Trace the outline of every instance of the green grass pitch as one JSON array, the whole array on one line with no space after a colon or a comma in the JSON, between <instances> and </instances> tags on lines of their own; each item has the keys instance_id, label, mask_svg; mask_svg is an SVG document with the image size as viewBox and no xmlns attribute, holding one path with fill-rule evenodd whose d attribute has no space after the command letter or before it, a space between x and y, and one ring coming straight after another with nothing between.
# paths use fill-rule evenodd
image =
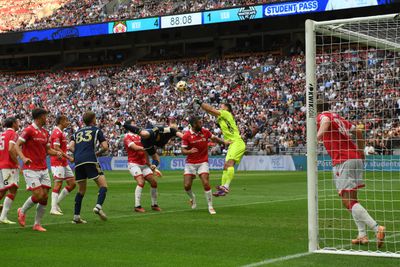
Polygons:
<instances>
[{"instance_id":1,"label":"green grass pitch","mask_svg":"<svg viewBox=\"0 0 400 267\"><path fill-rule=\"evenodd\" d=\"M98 192L93 182L89 181L89 187L83 203L82 216L89 223L85 225L71 225L75 190L61 205L65 215L61 217L49 216L49 206L42 222L48 231L44 234L30 230L35 210L31 209L26 217L28 226L24 229L17 226L0 225L0 244L1 266L241 266L296 254L307 252L307 221L306 172L238 172L232 184L232 192L226 198L214 198L214 204L217 214L213 216L208 214L202 188L198 179L194 183L193 189L197 197L198 209L192 211L183 189L182 172L165 172L163 178L159 180L159 203L163 211L159 213L150 210L150 196L148 183L143 191L142 206L148 210L145 214L133 213L134 193L135 184L128 172L106 172L109 189L104 209L110 219L106 222L101 222L92 212ZM295 259L271 262L269 266L400 266L400 259L386 258L310 254ZM16 210L28 196L27 192L21 189L9 214L9 219L17 221ZM214 186L218 184L221 172L212 172L211 182ZM25 188L22 181L21 188Z\"/></svg>"}]
</instances>

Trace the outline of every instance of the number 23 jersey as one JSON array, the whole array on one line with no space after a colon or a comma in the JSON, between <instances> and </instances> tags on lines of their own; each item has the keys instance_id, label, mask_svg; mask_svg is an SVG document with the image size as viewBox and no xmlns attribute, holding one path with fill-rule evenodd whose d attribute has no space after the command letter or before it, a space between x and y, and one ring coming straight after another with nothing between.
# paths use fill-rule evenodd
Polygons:
<instances>
[{"instance_id":1,"label":"number 23 jersey","mask_svg":"<svg viewBox=\"0 0 400 267\"><path fill-rule=\"evenodd\" d=\"M319 130L322 120L327 119L331 122L330 128L325 133L323 137L323 143L328 153L332 159L332 163L334 166L338 164L342 163L350 159L361 159L361 156L356 145L351 138L350 131L354 131L355 126L348 121L338 115L338 114L330 112L323 112L317 116L317 126Z\"/></svg>"},{"instance_id":2,"label":"number 23 jersey","mask_svg":"<svg viewBox=\"0 0 400 267\"><path fill-rule=\"evenodd\" d=\"M96 163L98 162L96 154L97 147L98 143L102 143L102 142L106 141L103 132L98 128L94 126L88 126L80 129L73 135L72 139L75 143L74 160L75 158L75 166L77 166L88 163Z\"/></svg>"}]
</instances>

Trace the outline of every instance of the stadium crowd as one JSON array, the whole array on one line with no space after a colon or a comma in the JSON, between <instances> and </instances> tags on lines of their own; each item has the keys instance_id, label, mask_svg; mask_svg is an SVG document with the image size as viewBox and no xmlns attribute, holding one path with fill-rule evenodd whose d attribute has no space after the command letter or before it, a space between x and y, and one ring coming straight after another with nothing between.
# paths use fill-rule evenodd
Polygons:
<instances>
[{"instance_id":1,"label":"stadium crowd","mask_svg":"<svg viewBox=\"0 0 400 267\"><path fill-rule=\"evenodd\" d=\"M16 1L0 0L0 9L2 16L0 19L0 32L15 31L21 31L74 25L100 22L123 19L130 19L160 15L175 14L185 12L191 12L238 6L267 3L281 2L286 0L228 0L224 1L206 0L195 1L171 0L156 1L152 0L136 0L122 1L120 5L116 5L114 9L110 10L105 7L111 0L59 0L55 1L43 0L24 0Z\"/></svg>"},{"instance_id":2,"label":"stadium crowd","mask_svg":"<svg viewBox=\"0 0 400 267\"><path fill-rule=\"evenodd\" d=\"M74 121L71 128L76 129L81 125L81 116L85 110L92 109L100 116L99 123L110 142L113 155L123 154L121 138L123 131L118 123L131 118L144 128L150 124L166 124L171 121L187 130L187 116L198 111L190 105L195 95L214 105L227 101L233 105L234 114L250 152L258 154L293 153L304 153L306 129L305 86L305 64L303 52L285 57L264 56L213 60L208 61L198 60L174 63L158 63L121 67L29 75L3 75L0 79L0 120L15 113L19 114L25 125L30 121L29 111L37 106L42 106L51 111L51 121L57 114L65 113ZM332 108L366 130L368 147L373 147L373 153L385 154L390 153L394 140L400 137L400 112L399 68L393 65L400 63L398 55L387 55L385 60L378 60L382 57L376 50L362 53L350 51L336 55L320 54L317 58L320 62L318 72L319 93L332 102ZM190 88L189 94L183 94L172 87L180 79L186 80ZM203 114L205 126L213 130L216 135L221 134L213 118ZM164 154L180 154L180 144L178 139L166 147ZM210 153L217 154L226 152L223 147L214 146ZM334 72L324 68L328 62L332 62L338 71Z\"/></svg>"}]
</instances>

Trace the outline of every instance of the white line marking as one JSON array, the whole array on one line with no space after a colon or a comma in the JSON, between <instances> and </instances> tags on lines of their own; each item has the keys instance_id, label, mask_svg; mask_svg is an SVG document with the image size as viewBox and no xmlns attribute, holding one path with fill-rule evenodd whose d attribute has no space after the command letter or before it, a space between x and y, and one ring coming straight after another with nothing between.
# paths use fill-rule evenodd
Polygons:
<instances>
[{"instance_id":1,"label":"white line marking","mask_svg":"<svg viewBox=\"0 0 400 267\"><path fill-rule=\"evenodd\" d=\"M180 209L182 210L177 210L163 211L158 213L154 213L136 214L132 212L130 211L126 211L132 213L129 214L111 217L108 217L108 219L119 219L124 218L135 217L134 219L144 218L145 217L159 215L167 214L185 212L189 212L193 210L191 209ZM269 204L283 202L296 201L301 200L305 200L308 198L304 196L302 197L286 199L273 200L269 201L258 202L244 203L244 204L226 205L217 207L217 216L218 214L218 210L224 208L235 207L255 205L264 204ZM57 223L51 223L43 224L43 226L56 225L68 224L72 224L72 219L70 220ZM24 229L20 227L6 227L4 228L0 228L0 230L20 229ZM200 208L196 210L206 210L209 208ZM34 225L26 225L25 229L26 228L32 227Z\"/></svg>"},{"instance_id":2,"label":"white line marking","mask_svg":"<svg viewBox=\"0 0 400 267\"><path fill-rule=\"evenodd\" d=\"M254 267L266 265L278 262L285 261L302 257L312 254L311 252L304 252L306 253L301 253L289 255L277 258L270 259L264 260L259 262L246 265L242 266L243 267Z\"/></svg>"}]
</instances>

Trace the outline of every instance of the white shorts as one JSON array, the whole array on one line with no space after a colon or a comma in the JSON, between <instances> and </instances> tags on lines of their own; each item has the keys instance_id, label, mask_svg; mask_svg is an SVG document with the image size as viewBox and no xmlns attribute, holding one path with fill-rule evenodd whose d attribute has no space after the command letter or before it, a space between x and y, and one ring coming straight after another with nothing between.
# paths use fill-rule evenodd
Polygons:
<instances>
[{"instance_id":1,"label":"white shorts","mask_svg":"<svg viewBox=\"0 0 400 267\"><path fill-rule=\"evenodd\" d=\"M334 181L336 186L336 188L340 196L344 191L353 191L365 186L363 178L364 172L364 165L362 159L351 159L339 164L335 165L333 168Z\"/></svg>"},{"instance_id":2,"label":"white shorts","mask_svg":"<svg viewBox=\"0 0 400 267\"><path fill-rule=\"evenodd\" d=\"M209 166L208 162L205 162L196 164L187 163L185 164L184 175L196 176L197 173L198 175L205 174L209 174Z\"/></svg>"},{"instance_id":3,"label":"white shorts","mask_svg":"<svg viewBox=\"0 0 400 267\"><path fill-rule=\"evenodd\" d=\"M53 175L54 180L59 181L67 180L72 179L74 178L74 174L71 168L67 165L68 166L51 166L51 170Z\"/></svg>"},{"instance_id":4,"label":"white shorts","mask_svg":"<svg viewBox=\"0 0 400 267\"><path fill-rule=\"evenodd\" d=\"M138 176L142 176L146 178L147 176L152 175L153 175L153 172L149 166L145 165L140 165L133 163L129 163L128 166L128 168L131 174L134 178L137 178Z\"/></svg>"},{"instance_id":5,"label":"white shorts","mask_svg":"<svg viewBox=\"0 0 400 267\"><path fill-rule=\"evenodd\" d=\"M23 170L23 173L26 183L27 190L32 190L36 189L40 187L47 188L51 188L51 181L49 173L47 169L45 170L41 170L37 171L31 170Z\"/></svg>"},{"instance_id":6,"label":"white shorts","mask_svg":"<svg viewBox=\"0 0 400 267\"><path fill-rule=\"evenodd\" d=\"M0 191L4 191L14 186L18 188L19 180L19 169L1 169L0 172Z\"/></svg>"}]
</instances>

